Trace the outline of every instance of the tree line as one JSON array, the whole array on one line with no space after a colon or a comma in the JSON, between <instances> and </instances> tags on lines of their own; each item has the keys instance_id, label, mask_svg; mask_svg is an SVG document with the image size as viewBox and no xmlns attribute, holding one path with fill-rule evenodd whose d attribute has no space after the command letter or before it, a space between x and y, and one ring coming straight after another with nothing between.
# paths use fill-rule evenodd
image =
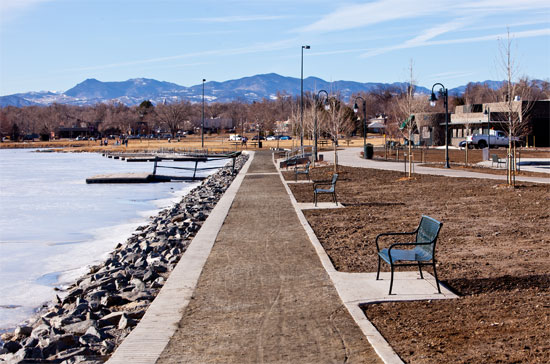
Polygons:
<instances>
[{"instance_id":1,"label":"tree line","mask_svg":"<svg viewBox=\"0 0 550 364\"><path fill-rule=\"evenodd\" d=\"M443 105L429 108L427 95L416 95L411 66L411 79L406 89L390 86L381 86L371 91L355 94L347 101L337 92L327 94L304 92L304 102L303 119L300 107L300 97L278 92L275 98L251 103L238 100L227 103L207 103L204 109L206 119L221 118L230 120L235 132L245 132L259 129L266 134L279 133L278 122L286 121L287 127L286 132L298 137L313 138L315 132L320 136L335 138L343 136L363 135L363 104L361 98L366 102L367 118L379 117L385 120L387 134L391 137L407 137L406 132L398 127L412 112L443 112ZM136 106L127 106L119 102L104 103L88 106L77 106L58 103L47 106L4 107L0 109L0 134L17 140L27 135L38 135L43 139L48 139L62 128L79 128L88 130L90 136L119 135L148 135L160 132L175 134L180 131L191 131L201 127L202 117L202 104L185 101L155 105L146 100ZM505 84L496 90L485 84L469 83L466 88L464 94L459 96L449 96L449 111L458 105L505 101L509 99L511 85ZM550 83L546 81L533 81L525 78L514 84L515 92L536 100L550 98ZM359 112L354 113L353 106L358 99ZM326 108L327 103L333 107Z\"/></svg>"}]
</instances>

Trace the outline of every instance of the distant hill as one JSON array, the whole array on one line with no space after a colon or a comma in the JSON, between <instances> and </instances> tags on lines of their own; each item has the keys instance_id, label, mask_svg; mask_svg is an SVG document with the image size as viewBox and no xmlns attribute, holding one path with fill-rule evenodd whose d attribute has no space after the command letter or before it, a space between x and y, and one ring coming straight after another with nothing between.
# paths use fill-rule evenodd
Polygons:
<instances>
[{"instance_id":1,"label":"distant hill","mask_svg":"<svg viewBox=\"0 0 550 364\"><path fill-rule=\"evenodd\" d=\"M27 106L36 105L36 103L19 96L15 95L7 95L9 96L4 96L0 97L0 107L12 106L19 107L23 107Z\"/></svg>"},{"instance_id":2,"label":"distant hill","mask_svg":"<svg viewBox=\"0 0 550 364\"><path fill-rule=\"evenodd\" d=\"M202 84L187 87L168 82L144 78L138 78L125 81L115 82L104 82L94 79L87 79L68 90L62 93L48 92L32 92L9 95L0 97L0 107L11 106L46 105L58 103L77 105L91 105L104 102L121 102L129 106L138 104L145 100L149 100L156 104L166 102L176 102L180 100L188 100L192 102L200 102L202 98ZM204 84L206 102L230 102L234 100L241 100L245 102L251 102L265 99L275 99L278 93L295 96L300 95L300 78L286 77L273 73L269 73L220 82L211 81ZM340 93L344 99L348 99L355 93L372 91L380 89L403 90L407 88L408 83L363 83L345 80L330 82L314 77L306 77L304 81L304 92L317 92L322 89L332 93ZM461 95L467 86L461 86L448 91L453 95ZM487 83L492 88L499 88L503 81L484 81L479 84ZM429 94L432 90L418 85L415 92L422 94Z\"/></svg>"},{"instance_id":3,"label":"distant hill","mask_svg":"<svg viewBox=\"0 0 550 364\"><path fill-rule=\"evenodd\" d=\"M478 85L482 85L486 84L491 89L495 90L500 88L507 81L497 81L485 80L487 81L477 82L471 82L471 84ZM449 89L449 94L455 96L461 95L465 92L467 85L463 85L452 89Z\"/></svg>"}]
</instances>

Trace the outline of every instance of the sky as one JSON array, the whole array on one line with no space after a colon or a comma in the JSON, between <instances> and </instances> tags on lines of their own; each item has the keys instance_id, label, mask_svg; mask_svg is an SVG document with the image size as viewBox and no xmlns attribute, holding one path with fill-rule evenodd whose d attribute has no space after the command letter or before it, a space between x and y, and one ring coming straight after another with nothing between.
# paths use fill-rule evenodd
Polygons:
<instances>
[{"instance_id":1,"label":"sky","mask_svg":"<svg viewBox=\"0 0 550 364\"><path fill-rule=\"evenodd\" d=\"M409 68L411 64L417 85L428 87L437 82L450 89L472 81L501 80L505 78L501 63L501 48L510 33L512 55L519 76L549 80L550 76L550 0L396 0L351 1L299 0L0 0L0 95L32 91L66 91L89 77L104 81L123 81L133 78L151 78L187 86L200 84L203 78L209 81L223 81L272 72L285 76L301 77L302 46L309 45L310 49L303 50L303 77L314 76L330 81L344 80L362 82L404 82L409 80Z\"/></svg>"}]
</instances>

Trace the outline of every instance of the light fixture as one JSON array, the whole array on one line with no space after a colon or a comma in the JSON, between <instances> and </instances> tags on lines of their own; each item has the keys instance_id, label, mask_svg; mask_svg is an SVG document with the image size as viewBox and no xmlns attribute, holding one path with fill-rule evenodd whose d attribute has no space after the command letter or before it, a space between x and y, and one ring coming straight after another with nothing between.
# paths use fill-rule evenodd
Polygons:
<instances>
[{"instance_id":1,"label":"light fixture","mask_svg":"<svg viewBox=\"0 0 550 364\"><path fill-rule=\"evenodd\" d=\"M433 93L432 91L431 96L429 100L430 101L430 105L431 107L435 107L436 105L437 98L434 92Z\"/></svg>"}]
</instances>

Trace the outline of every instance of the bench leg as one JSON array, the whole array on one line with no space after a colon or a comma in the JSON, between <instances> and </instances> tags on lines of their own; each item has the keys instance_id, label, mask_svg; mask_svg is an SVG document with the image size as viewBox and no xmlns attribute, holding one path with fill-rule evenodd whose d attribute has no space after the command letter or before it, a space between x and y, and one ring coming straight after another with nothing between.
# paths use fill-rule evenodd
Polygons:
<instances>
[{"instance_id":1,"label":"bench leg","mask_svg":"<svg viewBox=\"0 0 550 364\"><path fill-rule=\"evenodd\" d=\"M442 294L441 293L440 287L436 271L436 267L435 260L432 265L433 265L434 277L436 281L436 284L438 289L438 293Z\"/></svg>"},{"instance_id":2,"label":"bench leg","mask_svg":"<svg viewBox=\"0 0 550 364\"><path fill-rule=\"evenodd\" d=\"M314 192L314 198L315 208L317 205L317 194L318 193Z\"/></svg>"},{"instance_id":3,"label":"bench leg","mask_svg":"<svg viewBox=\"0 0 550 364\"><path fill-rule=\"evenodd\" d=\"M393 294L392 293L392 289L394 276L394 267L392 263L391 265L391 277L389 291L389 295Z\"/></svg>"},{"instance_id":4,"label":"bench leg","mask_svg":"<svg viewBox=\"0 0 550 364\"><path fill-rule=\"evenodd\" d=\"M381 259L379 255L378 257L378 266L376 280L379 280L380 269L381 265Z\"/></svg>"},{"instance_id":5,"label":"bench leg","mask_svg":"<svg viewBox=\"0 0 550 364\"><path fill-rule=\"evenodd\" d=\"M418 266L420 274L421 279L425 279L423 277L423 275L420 262L418 262Z\"/></svg>"},{"instance_id":6,"label":"bench leg","mask_svg":"<svg viewBox=\"0 0 550 364\"><path fill-rule=\"evenodd\" d=\"M334 192L333 195L333 200L335 203L337 207L338 205L337 199L336 195L336 192Z\"/></svg>"}]
</instances>

